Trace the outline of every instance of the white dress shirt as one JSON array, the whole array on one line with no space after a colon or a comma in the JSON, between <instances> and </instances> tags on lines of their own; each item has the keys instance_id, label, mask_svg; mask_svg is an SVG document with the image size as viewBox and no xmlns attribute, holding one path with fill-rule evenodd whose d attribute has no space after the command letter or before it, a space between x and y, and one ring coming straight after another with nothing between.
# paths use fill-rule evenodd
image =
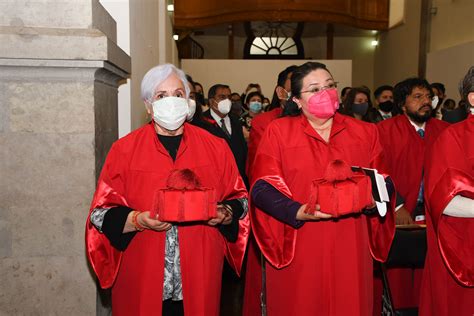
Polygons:
<instances>
[{"instance_id":1,"label":"white dress shirt","mask_svg":"<svg viewBox=\"0 0 474 316\"><path fill-rule=\"evenodd\" d=\"M213 111L213 110L211 107L210 113L212 118L216 121L220 128L221 127L222 129L221 117ZM227 115L223 118L226 127L229 133L232 134L232 131L230 119L228 115Z\"/></svg>"}]
</instances>

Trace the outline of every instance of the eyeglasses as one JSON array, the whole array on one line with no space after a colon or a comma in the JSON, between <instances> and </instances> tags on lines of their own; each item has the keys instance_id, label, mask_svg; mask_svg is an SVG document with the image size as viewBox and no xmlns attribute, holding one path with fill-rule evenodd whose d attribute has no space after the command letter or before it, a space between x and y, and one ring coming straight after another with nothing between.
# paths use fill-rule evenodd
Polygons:
<instances>
[{"instance_id":1,"label":"eyeglasses","mask_svg":"<svg viewBox=\"0 0 474 316\"><path fill-rule=\"evenodd\" d=\"M429 100L427 101L432 101L434 97L430 94L425 94L417 93L415 94L410 96L418 102L423 101L425 99Z\"/></svg>"},{"instance_id":2,"label":"eyeglasses","mask_svg":"<svg viewBox=\"0 0 474 316\"><path fill-rule=\"evenodd\" d=\"M302 93L308 93L315 94L327 89L336 89L338 84L338 82L333 82L326 86L320 87L312 87L311 89L303 91L300 92Z\"/></svg>"}]
</instances>

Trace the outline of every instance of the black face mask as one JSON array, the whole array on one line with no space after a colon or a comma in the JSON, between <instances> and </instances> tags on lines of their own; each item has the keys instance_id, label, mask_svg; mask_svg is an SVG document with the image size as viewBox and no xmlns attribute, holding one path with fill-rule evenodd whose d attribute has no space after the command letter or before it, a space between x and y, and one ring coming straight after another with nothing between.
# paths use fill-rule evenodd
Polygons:
<instances>
[{"instance_id":1,"label":"black face mask","mask_svg":"<svg viewBox=\"0 0 474 316\"><path fill-rule=\"evenodd\" d=\"M354 114L357 114L363 116L367 113L368 108L368 104L367 102L365 103L355 104L355 102L352 106L352 110Z\"/></svg>"},{"instance_id":2,"label":"black face mask","mask_svg":"<svg viewBox=\"0 0 474 316\"><path fill-rule=\"evenodd\" d=\"M452 110L448 110L442 109L442 120L447 122L450 123L456 123L461 121L467 118L468 114L464 108L463 107L459 107L457 108Z\"/></svg>"},{"instance_id":3,"label":"black face mask","mask_svg":"<svg viewBox=\"0 0 474 316\"><path fill-rule=\"evenodd\" d=\"M393 108L394 104L392 101L389 100L381 103L379 103L379 108L384 112L391 112Z\"/></svg>"}]
</instances>

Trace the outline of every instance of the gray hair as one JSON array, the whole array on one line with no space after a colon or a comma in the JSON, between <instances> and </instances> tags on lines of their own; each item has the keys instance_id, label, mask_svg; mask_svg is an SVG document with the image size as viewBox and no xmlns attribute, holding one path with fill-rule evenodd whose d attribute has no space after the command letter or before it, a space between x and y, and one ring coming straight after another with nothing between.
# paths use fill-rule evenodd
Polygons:
<instances>
[{"instance_id":1,"label":"gray hair","mask_svg":"<svg viewBox=\"0 0 474 316\"><path fill-rule=\"evenodd\" d=\"M183 71L172 64L163 64L154 67L149 70L145 75L141 83L141 97L145 104L149 104L145 101L151 102L155 91L158 86L169 77L172 73L176 74L183 84L185 91L185 95L187 100L189 98L190 90L186 76Z\"/></svg>"}]
</instances>

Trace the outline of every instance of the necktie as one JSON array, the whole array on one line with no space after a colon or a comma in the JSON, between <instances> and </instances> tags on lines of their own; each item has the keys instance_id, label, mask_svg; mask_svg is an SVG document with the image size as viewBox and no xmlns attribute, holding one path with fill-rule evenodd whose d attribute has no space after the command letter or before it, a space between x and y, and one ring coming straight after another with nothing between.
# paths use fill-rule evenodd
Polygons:
<instances>
[{"instance_id":1,"label":"necktie","mask_svg":"<svg viewBox=\"0 0 474 316\"><path fill-rule=\"evenodd\" d=\"M417 199L417 203L423 203L424 199L424 187L423 176L423 172L422 175L422 181L421 181L418 195ZM425 134L425 131L421 128L417 130L417 133L421 136L419 137L424 138Z\"/></svg>"},{"instance_id":2,"label":"necktie","mask_svg":"<svg viewBox=\"0 0 474 316\"><path fill-rule=\"evenodd\" d=\"M220 121L221 123L221 127L226 136L229 138L231 137L231 135L229 131L226 126L224 118L223 117Z\"/></svg>"},{"instance_id":3,"label":"necktie","mask_svg":"<svg viewBox=\"0 0 474 316\"><path fill-rule=\"evenodd\" d=\"M425 131L424 130L420 128L420 129L417 130L417 133L421 136L419 137L424 138L425 134Z\"/></svg>"}]
</instances>

